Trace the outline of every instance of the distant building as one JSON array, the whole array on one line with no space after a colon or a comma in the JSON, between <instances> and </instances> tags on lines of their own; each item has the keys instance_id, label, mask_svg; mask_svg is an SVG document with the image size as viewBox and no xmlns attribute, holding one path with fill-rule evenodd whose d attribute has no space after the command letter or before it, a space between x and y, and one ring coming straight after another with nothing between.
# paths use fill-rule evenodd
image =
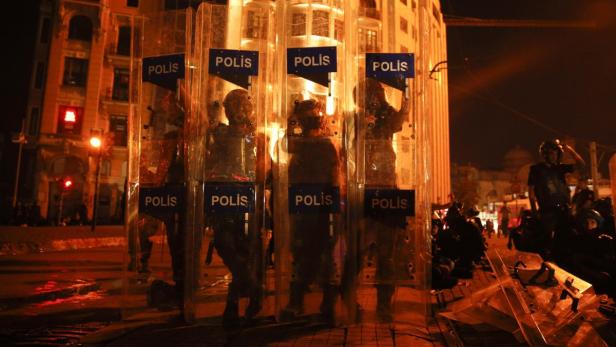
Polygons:
<instances>
[{"instance_id":1,"label":"distant building","mask_svg":"<svg viewBox=\"0 0 616 347\"><path fill-rule=\"evenodd\" d=\"M40 0L39 28L34 51L33 71L27 109L26 128L28 143L25 151L22 183L20 187L20 199L39 204L43 217L56 221L60 203L60 180L69 176L73 183L71 189L65 192L62 200L64 216L72 216L80 206L85 205L91 219L95 187L96 156L90 155L88 141L92 133L104 133L113 138L113 145L108 156L103 157L100 164L99 205L98 215L101 222L121 222L124 188L127 169L127 140L130 82L131 18L144 12L162 8L167 1L107 0Z\"/></svg>"},{"instance_id":2,"label":"distant building","mask_svg":"<svg viewBox=\"0 0 616 347\"><path fill-rule=\"evenodd\" d=\"M528 189L527 182L530 166L538 162L540 158L519 146L515 146L504 155L501 170L480 169L470 164L464 165L454 164L452 168L452 182L454 193L457 199L472 196L476 196L476 205L482 210L495 210L505 202L513 202L518 204L520 209L528 205ZM600 177L599 184L599 197L609 196L612 192L609 188L609 180ZM579 172L566 176L572 193L580 177ZM573 163L574 159L565 154L562 162ZM574 147L575 142L570 139L565 141ZM590 176L587 171L581 176Z\"/></svg>"}]
</instances>

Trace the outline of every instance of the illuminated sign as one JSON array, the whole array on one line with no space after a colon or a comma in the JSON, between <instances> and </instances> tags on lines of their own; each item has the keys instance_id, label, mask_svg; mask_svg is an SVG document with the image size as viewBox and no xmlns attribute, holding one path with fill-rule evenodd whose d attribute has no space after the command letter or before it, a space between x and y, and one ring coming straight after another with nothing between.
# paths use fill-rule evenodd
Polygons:
<instances>
[{"instance_id":1,"label":"illuminated sign","mask_svg":"<svg viewBox=\"0 0 616 347\"><path fill-rule=\"evenodd\" d=\"M289 212L294 214L317 213L338 213L340 210L340 192L339 187L324 185L315 185L291 185L288 192Z\"/></svg>"},{"instance_id":2,"label":"illuminated sign","mask_svg":"<svg viewBox=\"0 0 616 347\"><path fill-rule=\"evenodd\" d=\"M287 73L296 75L327 87L329 82L329 73L337 71L337 51L335 46L330 47L313 47L291 48L287 48Z\"/></svg>"},{"instance_id":3,"label":"illuminated sign","mask_svg":"<svg viewBox=\"0 0 616 347\"><path fill-rule=\"evenodd\" d=\"M255 184L252 182L209 182L205 184L205 204L204 208L206 213L229 213L233 214L240 213L249 213L254 212L256 195L255 192Z\"/></svg>"},{"instance_id":4,"label":"illuminated sign","mask_svg":"<svg viewBox=\"0 0 616 347\"><path fill-rule=\"evenodd\" d=\"M244 88L248 88L250 84L249 77L258 75L258 52L256 51L217 49L210 49L209 54L209 73L220 77L225 80L235 84Z\"/></svg>"},{"instance_id":5,"label":"illuminated sign","mask_svg":"<svg viewBox=\"0 0 616 347\"><path fill-rule=\"evenodd\" d=\"M83 108L78 106L60 105L58 109L57 126L57 132L61 134L81 134L83 112Z\"/></svg>"},{"instance_id":6,"label":"illuminated sign","mask_svg":"<svg viewBox=\"0 0 616 347\"><path fill-rule=\"evenodd\" d=\"M184 79L185 71L185 56L182 52L181 54L176 54L143 58L142 71L142 80L145 82L150 82L167 89L174 90L177 88L177 79Z\"/></svg>"},{"instance_id":7,"label":"illuminated sign","mask_svg":"<svg viewBox=\"0 0 616 347\"><path fill-rule=\"evenodd\" d=\"M415 216L415 190L383 189L365 189L364 203L365 213L368 215L375 216L398 215L411 216Z\"/></svg>"},{"instance_id":8,"label":"illuminated sign","mask_svg":"<svg viewBox=\"0 0 616 347\"><path fill-rule=\"evenodd\" d=\"M64 118L64 122L75 123L76 121L76 115L74 110L70 110L68 108L65 112Z\"/></svg>"}]
</instances>

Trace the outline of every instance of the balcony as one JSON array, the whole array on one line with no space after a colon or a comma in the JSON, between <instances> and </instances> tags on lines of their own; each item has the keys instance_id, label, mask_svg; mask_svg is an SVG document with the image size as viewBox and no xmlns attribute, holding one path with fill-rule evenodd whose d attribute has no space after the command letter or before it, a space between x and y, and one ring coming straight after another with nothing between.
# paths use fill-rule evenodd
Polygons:
<instances>
[{"instance_id":1,"label":"balcony","mask_svg":"<svg viewBox=\"0 0 616 347\"><path fill-rule=\"evenodd\" d=\"M381 20L381 12L374 8L364 8L359 10L359 15L360 19L361 17L373 19L379 21Z\"/></svg>"}]
</instances>

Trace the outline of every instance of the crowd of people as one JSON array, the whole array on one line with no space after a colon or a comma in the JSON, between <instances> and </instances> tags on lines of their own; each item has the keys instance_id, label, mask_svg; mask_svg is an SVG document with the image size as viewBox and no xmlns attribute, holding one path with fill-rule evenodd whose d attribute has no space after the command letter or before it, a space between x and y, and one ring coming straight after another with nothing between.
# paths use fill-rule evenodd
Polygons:
<instances>
[{"instance_id":1,"label":"crowd of people","mask_svg":"<svg viewBox=\"0 0 616 347\"><path fill-rule=\"evenodd\" d=\"M436 217L432 220L433 248L433 289L453 288L460 278L471 278L474 264L480 264L487 246L486 239L496 234L508 237L507 248L520 251L537 253L546 261L551 261L575 275L591 283L597 293L616 296L616 234L612 204L610 197L599 199L587 185L584 176L584 161L570 146L564 145L557 140L550 140L541 144L539 152L543 160L531 167L528 178L530 209L521 209L516 226L509 231L511 212L505 204L499 211L501 218L497 232L491 220L487 220L484 227L477 217L478 212L472 208L465 211L460 203L452 203L443 219ZM565 175L576 172L581 176L572 198ZM576 164L567 164L560 162L567 151Z\"/></svg>"}]
</instances>

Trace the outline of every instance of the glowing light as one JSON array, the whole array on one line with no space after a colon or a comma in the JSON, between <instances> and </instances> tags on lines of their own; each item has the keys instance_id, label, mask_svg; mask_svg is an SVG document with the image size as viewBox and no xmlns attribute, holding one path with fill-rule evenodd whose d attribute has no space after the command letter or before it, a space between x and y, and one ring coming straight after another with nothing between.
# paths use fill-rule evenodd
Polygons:
<instances>
[{"instance_id":1,"label":"glowing light","mask_svg":"<svg viewBox=\"0 0 616 347\"><path fill-rule=\"evenodd\" d=\"M91 137L89 141L90 145L94 148L100 148L102 144L102 142L100 138L98 137Z\"/></svg>"},{"instance_id":2,"label":"glowing light","mask_svg":"<svg viewBox=\"0 0 616 347\"><path fill-rule=\"evenodd\" d=\"M64 122L73 123L77 122L76 121L76 115L74 111L72 110L66 110L65 113L64 118Z\"/></svg>"},{"instance_id":3,"label":"glowing light","mask_svg":"<svg viewBox=\"0 0 616 347\"><path fill-rule=\"evenodd\" d=\"M67 189L71 188L73 184L73 182L69 179L65 179L63 183L64 188Z\"/></svg>"},{"instance_id":4,"label":"glowing light","mask_svg":"<svg viewBox=\"0 0 616 347\"><path fill-rule=\"evenodd\" d=\"M335 101L333 96L329 96L326 100L326 113L328 116L332 116L335 112Z\"/></svg>"}]
</instances>

